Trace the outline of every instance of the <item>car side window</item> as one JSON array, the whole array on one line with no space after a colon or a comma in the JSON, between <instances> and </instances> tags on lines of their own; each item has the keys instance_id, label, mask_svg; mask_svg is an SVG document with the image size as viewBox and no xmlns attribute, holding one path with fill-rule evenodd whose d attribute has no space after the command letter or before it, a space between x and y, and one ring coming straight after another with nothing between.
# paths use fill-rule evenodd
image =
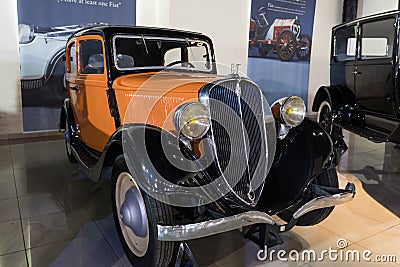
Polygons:
<instances>
[{"instance_id":1,"label":"car side window","mask_svg":"<svg viewBox=\"0 0 400 267\"><path fill-rule=\"evenodd\" d=\"M70 70L69 68L69 73L76 74L77 72L76 52L76 47L74 42L73 44L71 44L68 51L69 51L69 55L68 55Z\"/></svg>"},{"instance_id":2,"label":"car side window","mask_svg":"<svg viewBox=\"0 0 400 267\"><path fill-rule=\"evenodd\" d=\"M334 53L333 55L335 60L340 62L345 61L353 61L355 60L356 52L356 33L357 29L356 26L350 26L348 27L347 27L336 30L334 37Z\"/></svg>"},{"instance_id":3,"label":"car side window","mask_svg":"<svg viewBox=\"0 0 400 267\"><path fill-rule=\"evenodd\" d=\"M104 73L104 60L102 42L99 40L84 40L79 42L80 64L80 72L83 74L100 74Z\"/></svg>"},{"instance_id":4,"label":"car side window","mask_svg":"<svg viewBox=\"0 0 400 267\"><path fill-rule=\"evenodd\" d=\"M361 58L364 59L391 58L393 53L395 29L395 21L394 18L362 24L361 52Z\"/></svg>"}]
</instances>

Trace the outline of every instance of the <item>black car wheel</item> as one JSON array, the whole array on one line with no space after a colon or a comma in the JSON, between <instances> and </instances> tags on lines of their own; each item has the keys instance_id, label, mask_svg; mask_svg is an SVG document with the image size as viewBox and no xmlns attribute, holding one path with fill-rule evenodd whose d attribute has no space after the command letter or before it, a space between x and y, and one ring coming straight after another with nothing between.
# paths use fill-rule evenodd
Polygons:
<instances>
[{"instance_id":1,"label":"black car wheel","mask_svg":"<svg viewBox=\"0 0 400 267\"><path fill-rule=\"evenodd\" d=\"M333 119L332 106L329 100L330 99L326 99L320 103L318 110L317 117L317 121L326 131L331 137L334 143L336 141L341 134L341 130L342 129L337 126L333 125Z\"/></svg>"},{"instance_id":2,"label":"black car wheel","mask_svg":"<svg viewBox=\"0 0 400 267\"><path fill-rule=\"evenodd\" d=\"M111 190L113 215L120 241L128 258L133 266L146 266L150 267L163 266L169 266L173 260L176 249L176 243L159 241L157 237L157 223L168 224L172 224L172 214L171 207L154 199L141 190L138 186L135 180L135 176L130 173L128 169L123 156L119 156L114 164L112 172L112 183Z\"/></svg>"},{"instance_id":3,"label":"black car wheel","mask_svg":"<svg viewBox=\"0 0 400 267\"><path fill-rule=\"evenodd\" d=\"M324 208L309 212L304 215L298 219L296 225L301 226L309 226L317 224L321 222L327 218L331 213L335 207L330 207L328 208ZM322 186L337 188L339 187L337 173L335 168L330 168L325 171L314 180L314 184ZM278 214L279 217L288 222L289 222L293 215L294 211L287 210ZM315 193L309 196L307 200L304 201L297 206L299 207L307 202L316 197Z\"/></svg>"},{"instance_id":4,"label":"black car wheel","mask_svg":"<svg viewBox=\"0 0 400 267\"><path fill-rule=\"evenodd\" d=\"M307 35L301 35L299 40L298 43L298 47L296 53L297 57L301 60L305 60L309 59L311 52L311 38Z\"/></svg>"},{"instance_id":5,"label":"black car wheel","mask_svg":"<svg viewBox=\"0 0 400 267\"><path fill-rule=\"evenodd\" d=\"M258 49L259 53L261 57L266 57L269 52L271 49L272 48L268 45L262 44L261 43Z\"/></svg>"},{"instance_id":6,"label":"black car wheel","mask_svg":"<svg viewBox=\"0 0 400 267\"><path fill-rule=\"evenodd\" d=\"M66 151L67 157L70 163L76 163L77 161L75 157L72 152L71 138L71 134L70 127L67 117L66 116L65 126L65 130L64 135Z\"/></svg>"},{"instance_id":7,"label":"black car wheel","mask_svg":"<svg viewBox=\"0 0 400 267\"><path fill-rule=\"evenodd\" d=\"M297 46L297 42L294 33L290 30L286 29L282 31L278 35L276 47L277 53L279 57L282 61L289 61L292 59L296 52Z\"/></svg>"}]
</instances>

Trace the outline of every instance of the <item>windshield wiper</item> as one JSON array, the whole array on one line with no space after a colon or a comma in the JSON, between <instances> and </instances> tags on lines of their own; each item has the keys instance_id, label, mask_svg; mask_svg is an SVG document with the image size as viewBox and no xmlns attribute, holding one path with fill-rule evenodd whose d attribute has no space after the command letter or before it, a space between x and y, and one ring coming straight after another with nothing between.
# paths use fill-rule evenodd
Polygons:
<instances>
[{"instance_id":1,"label":"windshield wiper","mask_svg":"<svg viewBox=\"0 0 400 267\"><path fill-rule=\"evenodd\" d=\"M141 35L141 38L143 42L145 49L146 53L149 54L149 52L147 46L146 41L143 35Z\"/></svg>"}]
</instances>

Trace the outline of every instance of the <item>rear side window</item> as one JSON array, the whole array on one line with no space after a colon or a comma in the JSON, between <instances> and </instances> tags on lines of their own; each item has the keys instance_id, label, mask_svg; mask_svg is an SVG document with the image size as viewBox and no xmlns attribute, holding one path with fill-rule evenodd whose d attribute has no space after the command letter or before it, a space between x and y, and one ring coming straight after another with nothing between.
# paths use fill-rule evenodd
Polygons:
<instances>
[{"instance_id":1,"label":"rear side window","mask_svg":"<svg viewBox=\"0 0 400 267\"><path fill-rule=\"evenodd\" d=\"M345 61L353 61L355 60L356 52L356 33L357 27L355 26L350 26L348 27L347 27L336 30L334 37L334 53L333 55L335 60L340 62Z\"/></svg>"},{"instance_id":2,"label":"rear side window","mask_svg":"<svg viewBox=\"0 0 400 267\"><path fill-rule=\"evenodd\" d=\"M79 42L80 48L79 52L80 54L80 70L82 74L100 74L104 73L104 60L102 42L99 40L85 40Z\"/></svg>"},{"instance_id":3,"label":"rear side window","mask_svg":"<svg viewBox=\"0 0 400 267\"><path fill-rule=\"evenodd\" d=\"M75 43L74 43L70 45L68 51L68 55L69 65L70 67L68 72L74 74L78 73L77 72L76 55L76 50Z\"/></svg>"},{"instance_id":4,"label":"rear side window","mask_svg":"<svg viewBox=\"0 0 400 267\"><path fill-rule=\"evenodd\" d=\"M362 25L361 51L361 58L364 59L389 58L391 58L393 53L394 40L395 34L395 22L394 18L390 18L385 20L366 23Z\"/></svg>"}]
</instances>

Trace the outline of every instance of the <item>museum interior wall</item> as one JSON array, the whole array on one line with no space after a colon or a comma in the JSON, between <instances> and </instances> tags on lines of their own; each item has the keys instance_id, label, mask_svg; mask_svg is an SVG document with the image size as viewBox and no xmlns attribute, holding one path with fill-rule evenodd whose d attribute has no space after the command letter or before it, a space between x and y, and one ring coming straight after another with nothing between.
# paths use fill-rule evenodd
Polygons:
<instances>
[{"instance_id":1,"label":"museum interior wall","mask_svg":"<svg viewBox=\"0 0 400 267\"><path fill-rule=\"evenodd\" d=\"M226 0L208 0L198 1L176 0L137 0L137 25L155 26L179 28L202 32L210 36L213 40L216 48L217 62L230 66L231 62L241 64L241 72L246 73L247 68L248 26L251 0L233 2ZM16 1L6 0L3 4L3 15L1 19L2 25L8 25L1 30L6 38L2 38L2 43L0 47L0 77L2 81L0 103L0 137L3 138L9 134L22 132L21 98L19 80L19 67L17 17L17 10ZM311 104L316 91L320 85L329 83L329 68L331 27L341 22L342 8L342 0L335 0L327 1L317 0L314 23L313 46L310 64L308 104ZM397 0L376 1L372 0L359 0L359 14L366 15L373 13L396 9L398 4Z\"/></svg>"},{"instance_id":2,"label":"museum interior wall","mask_svg":"<svg viewBox=\"0 0 400 267\"><path fill-rule=\"evenodd\" d=\"M0 21L2 26L2 35L0 49L0 78L1 82L0 91L0 136L15 133L22 132L22 120L21 97L19 82L19 62L18 45L17 12L17 5L16 1L10 0L2 1L2 14L0 17Z\"/></svg>"},{"instance_id":3,"label":"museum interior wall","mask_svg":"<svg viewBox=\"0 0 400 267\"><path fill-rule=\"evenodd\" d=\"M365 16L379 13L387 11L394 10L398 9L398 5L399 1L397 0L387 0L383 1L369 0L359 0L359 16L361 17Z\"/></svg>"}]
</instances>

